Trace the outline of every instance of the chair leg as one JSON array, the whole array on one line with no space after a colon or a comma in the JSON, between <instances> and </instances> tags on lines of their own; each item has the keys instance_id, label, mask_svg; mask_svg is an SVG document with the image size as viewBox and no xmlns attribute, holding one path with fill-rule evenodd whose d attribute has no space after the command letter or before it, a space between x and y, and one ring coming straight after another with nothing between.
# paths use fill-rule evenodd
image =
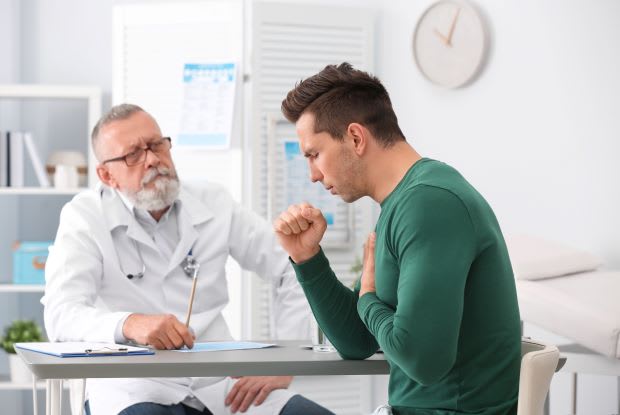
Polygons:
<instances>
[{"instance_id":1,"label":"chair leg","mask_svg":"<svg viewBox=\"0 0 620 415\"><path fill-rule=\"evenodd\" d=\"M620 376L618 377L617 378L617 385L618 389L617 400L618 405L617 408L617 413L620 414Z\"/></svg>"},{"instance_id":2,"label":"chair leg","mask_svg":"<svg viewBox=\"0 0 620 415\"><path fill-rule=\"evenodd\" d=\"M571 415L576 415L577 413L577 373L573 373L572 375L571 386Z\"/></svg>"},{"instance_id":3,"label":"chair leg","mask_svg":"<svg viewBox=\"0 0 620 415\"><path fill-rule=\"evenodd\" d=\"M550 393L549 391L545 400L543 414L546 415L550 415Z\"/></svg>"}]
</instances>

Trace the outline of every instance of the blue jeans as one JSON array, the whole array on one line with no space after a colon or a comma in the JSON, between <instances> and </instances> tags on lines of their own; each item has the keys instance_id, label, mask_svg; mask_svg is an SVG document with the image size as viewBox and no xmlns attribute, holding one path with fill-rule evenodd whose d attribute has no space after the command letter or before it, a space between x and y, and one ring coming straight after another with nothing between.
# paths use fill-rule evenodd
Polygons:
<instances>
[{"instance_id":1,"label":"blue jeans","mask_svg":"<svg viewBox=\"0 0 620 415\"><path fill-rule=\"evenodd\" d=\"M193 408L187 406L180 403L175 405L164 405L147 402L135 404L120 412L119 415L213 415L206 407L204 411L199 411ZM85 415L91 415L88 400L85 403Z\"/></svg>"},{"instance_id":2,"label":"blue jeans","mask_svg":"<svg viewBox=\"0 0 620 415\"><path fill-rule=\"evenodd\" d=\"M334 413L322 406L306 398L301 395L293 395L281 410L279 415L301 415L299 414L308 415L335 415Z\"/></svg>"},{"instance_id":3,"label":"blue jeans","mask_svg":"<svg viewBox=\"0 0 620 415\"><path fill-rule=\"evenodd\" d=\"M170 405L170 406L146 402L133 405L120 412L119 415L213 415L207 408L202 412L182 404ZM334 413L320 405L300 395L293 395L285 405L278 415L334 415ZM90 415L88 400L85 405L85 411L86 415Z\"/></svg>"}]
</instances>

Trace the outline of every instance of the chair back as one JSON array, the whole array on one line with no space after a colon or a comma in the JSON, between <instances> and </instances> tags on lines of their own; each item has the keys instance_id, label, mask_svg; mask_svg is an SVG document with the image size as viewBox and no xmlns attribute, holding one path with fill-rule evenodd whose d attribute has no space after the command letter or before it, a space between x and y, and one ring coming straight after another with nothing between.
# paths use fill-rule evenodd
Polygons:
<instances>
[{"instance_id":1,"label":"chair back","mask_svg":"<svg viewBox=\"0 0 620 415\"><path fill-rule=\"evenodd\" d=\"M553 375L556 369L559 358L559 351L557 347L552 345L548 345L535 341L527 339L522 339L520 376L517 415L543 415L544 411L545 400L547 396Z\"/></svg>"}]
</instances>

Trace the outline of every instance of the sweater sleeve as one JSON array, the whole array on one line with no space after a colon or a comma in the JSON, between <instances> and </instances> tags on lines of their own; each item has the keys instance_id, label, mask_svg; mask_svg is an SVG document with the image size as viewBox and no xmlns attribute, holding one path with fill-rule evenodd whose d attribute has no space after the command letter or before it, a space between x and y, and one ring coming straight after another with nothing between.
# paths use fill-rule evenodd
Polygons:
<instances>
[{"instance_id":1,"label":"sweater sleeve","mask_svg":"<svg viewBox=\"0 0 620 415\"><path fill-rule=\"evenodd\" d=\"M310 304L313 313L320 327L342 357L346 359L364 359L375 353L378 348L377 342L362 321L356 310L359 293L359 287L353 290L345 286L337 279L322 250L317 255L302 264L293 264L297 277Z\"/></svg>"},{"instance_id":2,"label":"sweater sleeve","mask_svg":"<svg viewBox=\"0 0 620 415\"><path fill-rule=\"evenodd\" d=\"M434 187L420 186L403 198L395 208L386 237L387 246L396 258L399 266L397 293L397 305L395 309L382 302L374 293L366 293L358 303L358 313L391 362L399 366L410 378L423 385L433 384L449 372L455 362L468 272L474 258L476 237L471 219L463 202L449 191ZM380 270L376 270L376 279L381 279Z\"/></svg>"}]
</instances>

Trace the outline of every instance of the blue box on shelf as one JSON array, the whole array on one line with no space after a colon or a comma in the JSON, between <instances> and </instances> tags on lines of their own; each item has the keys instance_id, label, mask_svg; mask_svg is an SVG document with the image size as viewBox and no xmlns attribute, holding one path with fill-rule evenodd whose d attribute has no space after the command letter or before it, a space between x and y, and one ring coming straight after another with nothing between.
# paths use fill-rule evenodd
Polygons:
<instances>
[{"instance_id":1,"label":"blue box on shelf","mask_svg":"<svg viewBox=\"0 0 620 415\"><path fill-rule=\"evenodd\" d=\"M13 284L45 284L45 277L44 271L48 253L48 249L52 242L48 241L19 241L14 243L13 248Z\"/></svg>"}]
</instances>

